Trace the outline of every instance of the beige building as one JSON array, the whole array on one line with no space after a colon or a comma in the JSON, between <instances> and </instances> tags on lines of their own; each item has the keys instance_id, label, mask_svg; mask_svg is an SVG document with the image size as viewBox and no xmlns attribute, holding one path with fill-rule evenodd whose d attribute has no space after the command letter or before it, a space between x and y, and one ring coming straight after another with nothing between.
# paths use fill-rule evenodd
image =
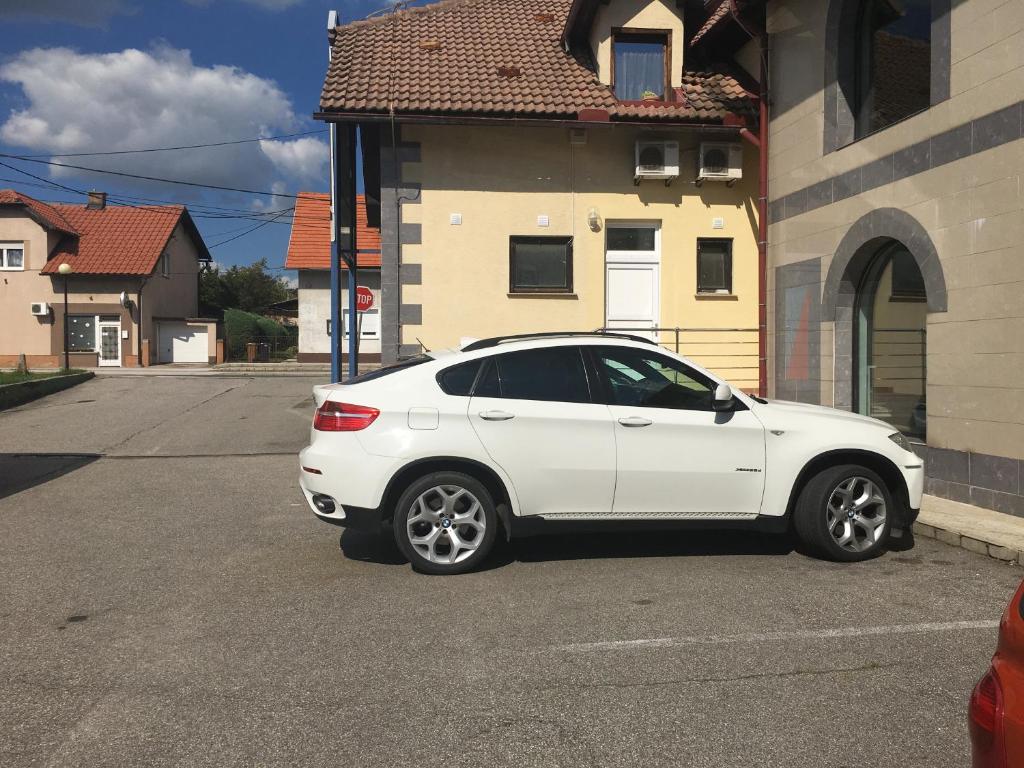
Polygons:
<instances>
[{"instance_id":1,"label":"beige building","mask_svg":"<svg viewBox=\"0 0 1024 768\"><path fill-rule=\"evenodd\" d=\"M853 409L889 420L926 445L927 492L1015 514L1024 514L1024 386L1024 144L1021 140L1024 82L1024 1L960 0L768 0L767 29L771 37L772 111L770 125L769 291L771 388L776 396Z\"/></svg>"},{"instance_id":2,"label":"beige building","mask_svg":"<svg viewBox=\"0 0 1024 768\"><path fill-rule=\"evenodd\" d=\"M336 124L341 136L358 124L369 222L381 230L381 356L387 361L428 349L458 346L460 339L518 333L606 328L648 336L701 362L749 391L759 386L759 335L757 79L739 63L722 64L705 44L718 23L703 5L665 0L586 2L579 0L451 0L329 29L332 53L318 117ZM343 177L354 156L339 155L340 194L352 194Z\"/></svg>"},{"instance_id":3,"label":"beige building","mask_svg":"<svg viewBox=\"0 0 1024 768\"><path fill-rule=\"evenodd\" d=\"M133 366L167 362L211 363L216 359L216 322L197 318L198 276L200 262L209 261L209 253L186 209L180 206L107 206L105 195L93 192L87 205L45 203L13 190L0 190L0 367L15 367L23 354L30 368L55 368L64 366L66 327L67 355L71 367ZM71 270L66 276L58 270L65 263ZM65 286L67 291L67 322L65 326Z\"/></svg>"}]
</instances>

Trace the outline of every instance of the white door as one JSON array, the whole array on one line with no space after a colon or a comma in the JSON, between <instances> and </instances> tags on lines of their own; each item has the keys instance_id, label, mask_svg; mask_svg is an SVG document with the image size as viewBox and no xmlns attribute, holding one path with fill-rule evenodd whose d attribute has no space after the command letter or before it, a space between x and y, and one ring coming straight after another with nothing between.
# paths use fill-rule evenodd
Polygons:
<instances>
[{"instance_id":1,"label":"white door","mask_svg":"<svg viewBox=\"0 0 1024 768\"><path fill-rule=\"evenodd\" d=\"M577 346L559 346L498 355L490 360L469 404L469 418L486 451L511 479L523 515L608 515L612 509L615 479L615 440L612 420L606 405L591 400L582 356Z\"/></svg>"},{"instance_id":2,"label":"white door","mask_svg":"<svg viewBox=\"0 0 1024 768\"><path fill-rule=\"evenodd\" d=\"M105 320L101 317L98 327L98 366L121 366L121 338L120 319L112 320Z\"/></svg>"},{"instance_id":3,"label":"white door","mask_svg":"<svg viewBox=\"0 0 1024 768\"><path fill-rule=\"evenodd\" d=\"M658 327L660 312L660 226L656 223L646 222L609 223L606 232L606 307L605 328L620 329L624 332L656 339L656 332L646 330Z\"/></svg>"},{"instance_id":4,"label":"white door","mask_svg":"<svg viewBox=\"0 0 1024 768\"><path fill-rule=\"evenodd\" d=\"M208 363L208 345L207 330L205 326L194 326L184 322L159 322L159 341L158 360L162 363Z\"/></svg>"},{"instance_id":5,"label":"white door","mask_svg":"<svg viewBox=\"0 0 1024 768\"><path fill-rule=\"evenodd\" d=\"M765 460L764 427L746 407L720 413L711 409L716 382L652 347L650 351L624 347L593 347L599 372L606 379L611 397L609 408L615 422L617 453L617 479L613 510L618 515L753 515L760 511L764 480Z\"/></svg>"},{"instance_id":6,"label":"white door","mask_svg":"<svg viewBox=\"0 0 1024 768\"><path fill-rule=\"evenodd\" d=\"M642 330L657 328L659 278L659 266L655 264L608 263L606 273L606 318L605 327L609 329L621 328L623 332L655 339L654 332Z\"/></svg>"}]
</instances>

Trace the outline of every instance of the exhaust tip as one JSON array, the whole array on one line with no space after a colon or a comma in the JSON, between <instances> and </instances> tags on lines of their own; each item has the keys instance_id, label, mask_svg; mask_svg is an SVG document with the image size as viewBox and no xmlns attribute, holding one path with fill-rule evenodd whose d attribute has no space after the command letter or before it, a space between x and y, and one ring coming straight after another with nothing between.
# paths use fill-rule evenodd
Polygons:
<instances>
[{"instance_id":1,"label":"exhaust tip","mask_svg":"<svg viewBox=\"0 0 1024 768\"><path fill-rule=\"evenodd\" d=\"M320 513L328 515L333 514L336 510L336 502L332 497L322 494L314 494L312 497L312 503Z\"/></svg>"}]
</instances>

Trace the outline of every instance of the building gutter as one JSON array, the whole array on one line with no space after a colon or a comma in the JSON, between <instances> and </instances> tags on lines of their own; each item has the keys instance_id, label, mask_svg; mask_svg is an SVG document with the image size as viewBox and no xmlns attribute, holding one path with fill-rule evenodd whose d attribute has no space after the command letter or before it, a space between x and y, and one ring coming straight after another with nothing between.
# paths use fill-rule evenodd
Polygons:
<instances>
[{"instance_id":1,"label":"building gutter","mask_svg":"<svg viewBox=\"0 0 1024 768\"><path fill-rule=\"evenodd\" d=\"M656 130L668 128L692 130L704 133L725 133L736 135L742 126L725 124L663 121L633 121L602 119L583 120L568 118L547 119L543 118L493 117L450 115L409 114L392 116L387 113L332 112L316 112L312 118L329 123L359 122L363 123L390 122L393 118L396 123L455 125L480 125L546 127L637 127Z\"/></svg>"},{"instance_id":2,"label":"building gutter","mask_svg":"<svg viewBox=\"0 0 1024 768\"><path fill-rule=\"evenodd\" d=\"M767 364L767 256L768 237L769 147L770 92L768 59L770 50L768 33L762 31L758 35L743 25L752 40L758 38L760 47L760 71L758 100L759 110L759 122L757 135L745 128L740 131L740 136L757 148L759 155L758 227L758 318L759 396L766 396L768 387Z\"/></svg>"},{"instance_id":3,"label":"building gutter","mask_svg":"<svg viewBox=\"0 0 1024 768\"><path fill-rule=\"evenodd\" d=\"M141 278L137 292L136 305L136 310L138 315L136 343L137 349L137 361L138 367L149 366L149 361L143 362L142 355L143 322L142 307L142 298L143 290L149 279L149 276Z\"/></svg>"}]
</instances>

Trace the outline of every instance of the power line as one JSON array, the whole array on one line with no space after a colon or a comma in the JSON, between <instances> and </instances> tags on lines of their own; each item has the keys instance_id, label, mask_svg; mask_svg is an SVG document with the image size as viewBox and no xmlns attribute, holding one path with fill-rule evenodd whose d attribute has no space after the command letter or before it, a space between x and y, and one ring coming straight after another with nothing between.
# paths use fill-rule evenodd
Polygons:
<instances>
[{"instance_id":1,"label":"power line","mask_svg":"<svg viewBox=\"0 0 1024 768\"><path fill-rule=\"evenodd\" d=\"M186 186L273 197L282 197L294 199L314 199L309 196L279 192L238 188L157 177L87 167L32 158L25 156L4 153L0 153L0 157L45 165L142 180L153 181Z\"/></svg>"},{"instance_id":2,"label":"power line","mask_svg":"<svg viewBox=\"0 0 1024 768\"><path fill-rule=\"evenodd\" d=\"M236 140L202 144L166 147L144 148L128 150L69 153L51 153L21 156L27 159L54 157L77 157L123 155L209 148L291 138L326 133L328 129L318 129L309 131L263 137L258 137Z\"/></svg>"},{"instance_id":3,"label":"power line","mask_svg":"<svg viewBox=\"0 0 1024 768\"><path fill-rule=\"evenodd\" d=\"M266 220L247 230L239 234L214 244L207 246L208 249L216 248L245 236L273 222L275 220Z\"/></svg>"}]
</instances>

